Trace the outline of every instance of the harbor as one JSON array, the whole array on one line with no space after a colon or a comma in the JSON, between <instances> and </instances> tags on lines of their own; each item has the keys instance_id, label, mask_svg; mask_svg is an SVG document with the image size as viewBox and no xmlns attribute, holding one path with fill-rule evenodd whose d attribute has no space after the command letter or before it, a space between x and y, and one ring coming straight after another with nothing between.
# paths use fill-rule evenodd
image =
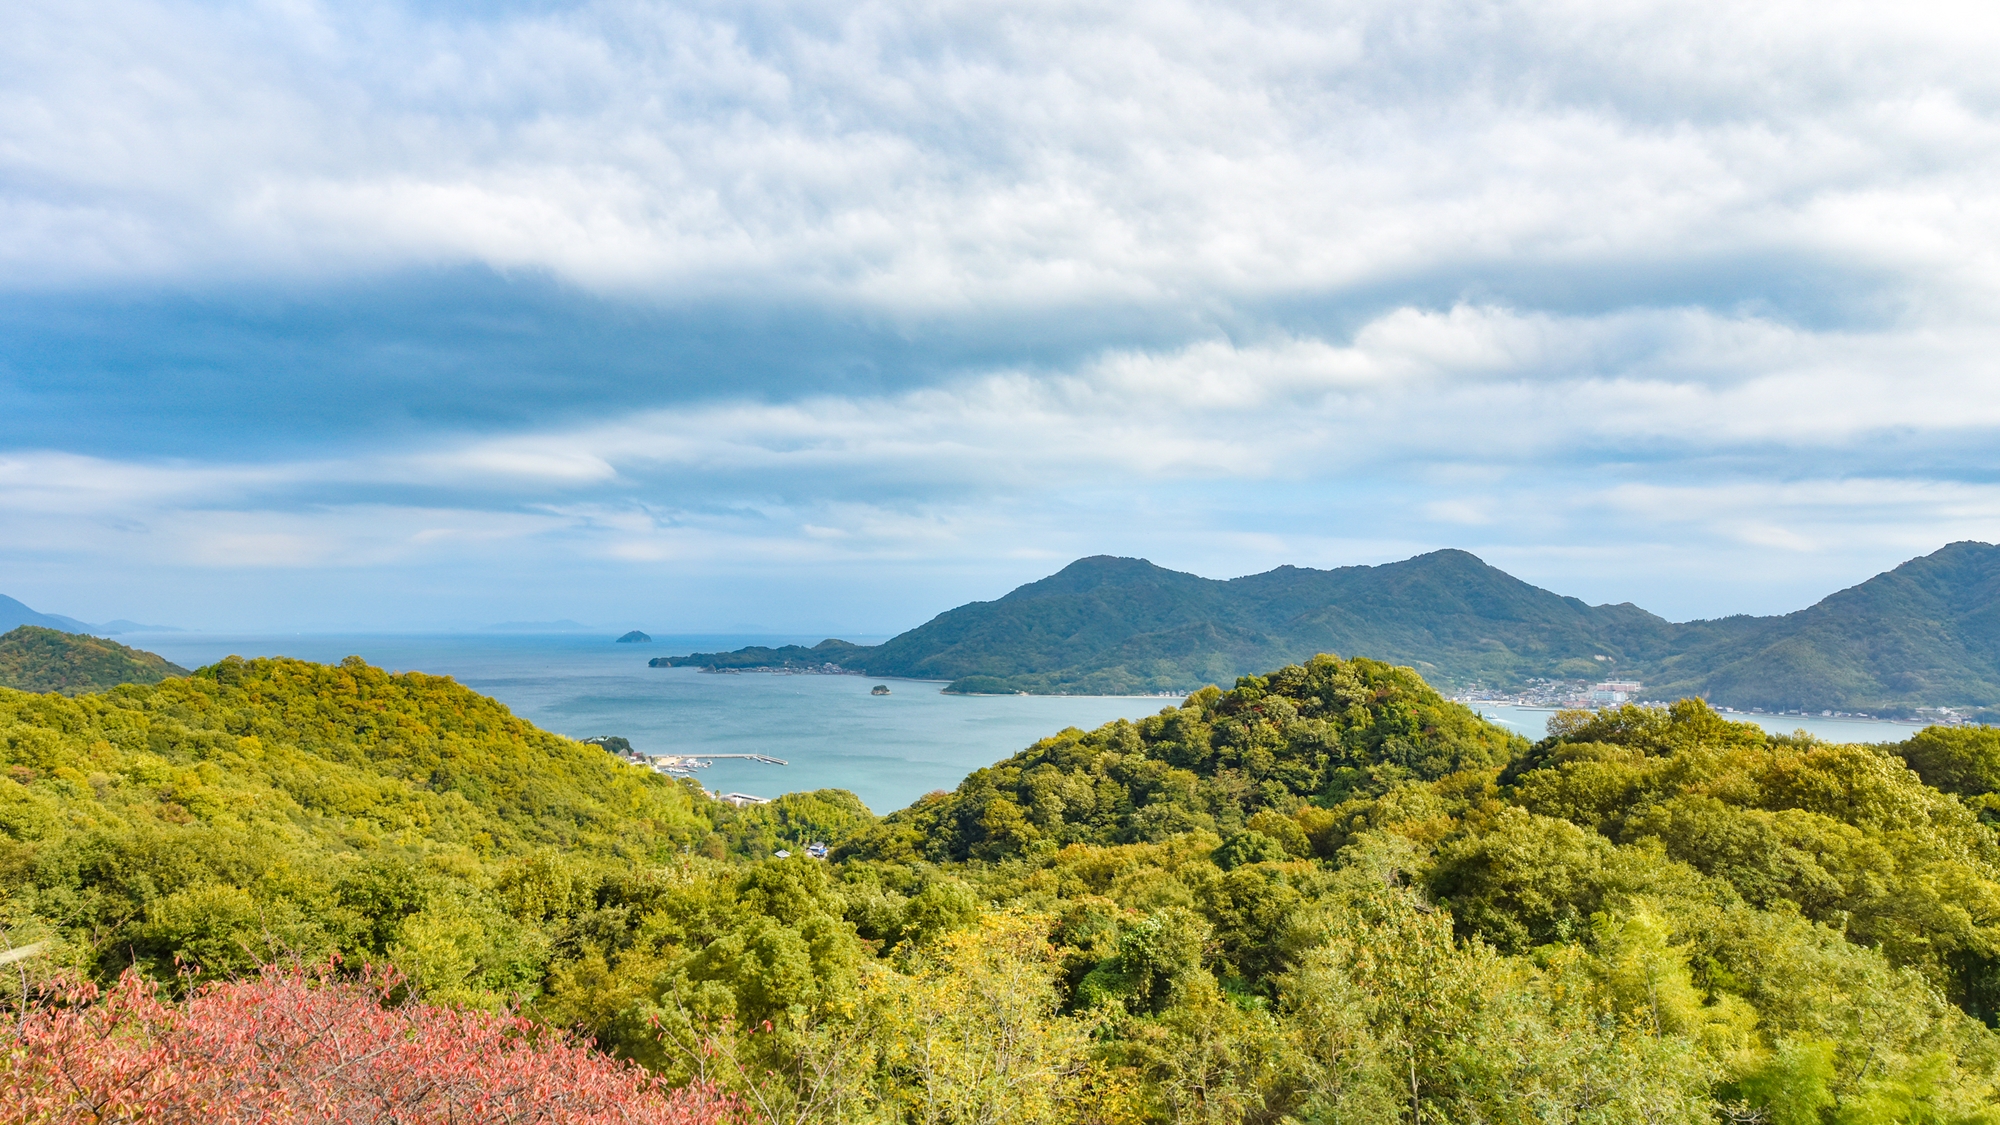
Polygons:
<instances>
[{"instance_id":1,"label":"harbor","mask_svg":"<svg viewBox=\"0 0 2000 1125\"><path fill-rule=\"evenodd\" d=\"M727 759L744 760L779 766L789 766L788 761L768 755L753 753L691 754L650 754L634 751L624 757L629 761L647 766L657 772L678 776L692 776L693 771L712 767L714 761Z\"/></svg>"},{"instance_id":2,"label":"harbor","mask_svg":"<svg viewBox=\"0 0 2000 1125\"><path fill-rule=\"evenodd\" d=\"M741 760L788 767L787 760L759 753L679 754L649 754L631 749L628 741L618 737L616 741L620 748L614 752L619 759L671 776L692 778L694 771L711 768L716 760ZM741 808L770 803L770 799L746 793L710 791L708 797ZM601 746L614 740L609 737L602 736L587 741Z\"/></svg>"}]
</instances>

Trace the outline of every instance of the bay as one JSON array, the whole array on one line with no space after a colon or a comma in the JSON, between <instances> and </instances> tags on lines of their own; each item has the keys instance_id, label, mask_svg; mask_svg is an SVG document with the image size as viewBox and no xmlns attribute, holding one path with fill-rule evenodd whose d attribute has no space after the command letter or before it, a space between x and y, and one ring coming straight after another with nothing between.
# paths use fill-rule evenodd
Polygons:
<instances>
[{"instance_id":1,"label":"bay","mask_svg":"<svg viewBox=\"0 0 2000 1125\"><path fill-rule=\"evenodd\" d=\"M848 788L878 814L904 807L929 791L953 788L968 774L1069 726L1090 729L1119 718L1137 719L1179 702L1165 697L1014 696L944 696L941 683L838 675L714 674L683 668L649 668L648 657L733 649L752 644L816 643L820 637L724 635L655 636L654 643L618 644L607 634L329 634L235 635L160 633L123 635L116 639L193 669L229 656L285 656L330 664L353 654L386 669L444 675L506 704L516 715L547 730L577 738L618 734L646 753L706 754L755 753L786 760L785 767L724 758L695 775L706 789L766 796L820 788ZM892 689L886 697L869 693L878 682Z\"/></svg>"},{"instance_id":2,"label":"bay","mask_svg":"<svg viewBox=\"0 0 2000 1125\"><path fill-rule=\"evenodd\" d=\"M1119 718L1138 719L1179 701L1161 697L1029 696L956 696L940 693L941 683L838 675L718 674L646 666L650 656L736 649L751 644L816 643L818 636L660 635L651 644L618 644L607 634L128 634L117 638L193 669L229 656L287 656L330 664L352 654L387 669L444 675L502 702L527 722L574 738L619 734L647 753L767 755L787 761L785 767L723 758L695 775L706 789L766 796L820 788L848 788L879 814L903 807L929 791L953 788L968 774L1069 726L1090 729ZM1809 716L1730 713L1725 717L1784 734L1799 729L1833 742L1896 742L1910 737L1922 724ZM1543 737L1552 710L1483 703L1472 705L1482 715L1533 740ZM869 693L877 682L891 687L887 697Z\"/></svg>"}]
</instances>

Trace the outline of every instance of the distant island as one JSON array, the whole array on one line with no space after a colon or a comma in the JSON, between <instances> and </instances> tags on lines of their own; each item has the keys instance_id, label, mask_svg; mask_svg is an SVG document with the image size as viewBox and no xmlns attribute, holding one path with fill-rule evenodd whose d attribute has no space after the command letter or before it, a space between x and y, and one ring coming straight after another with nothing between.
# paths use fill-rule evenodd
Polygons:
<instances>
[{"instance_id":1,"label":"distant island","mask_svg":"<svg viewBox=\"0 0 2000 1125\"><path fill-rule=\"evenodd\" d=\"M681 657L656 657L647 661L650 667L692 666L711 671L786 671L810 673L864 674L866 669L860 662L883 646L862 646L841 640L829 639L811 647L788 645L777 648L752 646L726 653L699 653Z\"/></svg>"},{"instance_id":2,"label":"distant island","mask_svg":"<svg viewBox=\"0 0 2000 1125\"><path fill-rule=\"evenodd\" d=\"M617 638L616 643L650 643L653 639L647 634L638 630L632 630Z\"/></svg>"},{"instance_id":3,"label":"distant island","mask_svg":"<svg viewBox=\"0 0 2000 1125\"><path fill-rule=\"evenodd\" d=\"M0 636L0 686L36 693L53 692L71 696L102 691L123 684L155 684L169 678L188 675L189 671L154 654L101 638L33 625L21 625Z\"/></svg>"},{"instance_id":4,"label":"distant island","mask_svg":"<svg viewBox=\"0 0 2000 1125\"><path fill-rule=\"evenodd\" d=\"M1641 683L1643 698L1701 697L1719 706L1770 710L1831 709L1889 717L1936 716L1942 707L1969 718L2000 717L2000 547L1960 541L1785 616L1670 622L1629 603L1593 606L1522 582L1464 551L1442 550L1392 564L1319 570L1289 566L1225 582L1168 570L1141 559L1091 556L994 601L963 605L877 646L841 641L656 658L650 664L728 670L810 670L949 681L948 691L969 693L1128 694L1183 692L1323 652L1368 656L1410 666L1451 692L1520 692L1551 681L1619 680Z\"/></svg>"}]
</instances>

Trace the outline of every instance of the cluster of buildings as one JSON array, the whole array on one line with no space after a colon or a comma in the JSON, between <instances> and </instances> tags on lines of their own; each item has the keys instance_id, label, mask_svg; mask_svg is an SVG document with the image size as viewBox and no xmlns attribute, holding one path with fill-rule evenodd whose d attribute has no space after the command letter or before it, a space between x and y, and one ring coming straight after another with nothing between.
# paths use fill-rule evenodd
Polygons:
<instances>
[{"instance_id":1,"label":"cluster of buildings","mask_svg":"<svg viewBox=\"0 0 2000 1125\"><path fill-rule=\"evenodd\" d=\"M1640 699L1643 684L1637 681L1611 680L1594 683L1582 680L1533 679L1521 692L1506 693L1474 689L1457 697L1461 702L1503 704L1527 707L1565 709L1599 709L1633 703L1659 703Z\"/></svg>"},{"instance_id":2,"label":"cluster of buildings","mask_svg":"<svg viewBox=\"0 0 2000 1125\"><path fill-rule=\"evenodd\" d=\"M820 664L788 664L754 667L702 667L697 670L702 673L734 675L748 673L786 675L865 675L864 671L847 669L837 663L825 662ZM658 658L648 663L653 666L669 666L667 658Z\"/></svg>"},{"instance_id":3,"label":"cluster of buildings","mask_svg":"<svg viewBox=\"0 0 2000 1125\"><path fill-rule=\"evenodd\" d=\"M1642 686L1638 681L1605 681L1591 686L1586 697L1590 705L1594 707L1618 706L1636 700Z\"/></svg>"},{"instance_id":4,"label":"cluster of buildings","mask_svg":"<svg viewBox=\"0 0 2000 1125\"><path fill-rule=\"evenodd\" d=\"M1597 710L1635 703L1646 706L1665 706L1668 701L1640 699L1643 684L1635 681L1605 681L1596 683L1542 679L1529 681L1529 687L1517 693L1505 693L1476 688L1453 697L1458 701L1471 704L1486 703L1536 708ZM1730 715L1764 715L1866 720L1895 719L1903 716L1836 710L1739 708L1717 705L1717 711ZM1924 707L1912 709L1909 718L1921 724L1964 725L1980 722L1980 713L1966 708Z\"/></svg>"}]
</instances>

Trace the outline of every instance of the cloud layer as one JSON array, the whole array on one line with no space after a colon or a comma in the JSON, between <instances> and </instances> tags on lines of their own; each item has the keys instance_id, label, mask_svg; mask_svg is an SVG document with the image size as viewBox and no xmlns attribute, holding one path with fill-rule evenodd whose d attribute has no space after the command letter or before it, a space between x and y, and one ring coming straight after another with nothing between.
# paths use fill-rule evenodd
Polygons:
<instances>
[{"instance_id":1,"label":"cloud layer","mask_svg":"<svg viewBox=\"0 0 2000 1125\"><path fill-rule=\"evenodd\" d=\"M2000 433L2000 202L2000 19L1975 5L1742 5L1396 2L1312 10L1276 5L591 4L484 6L29 2L0 55L0 563L15 595L85 616L178 614L221 625L590 616L593 599L710 629L744 621L891 631L1089 552L1139 553L1211 574L1380 560L1459 545L1557 589L1686 615L1786 609L1955 537L2000 538L1993 441Z\"/></svg>"},{"instance_id":2,"label":"cloud layer","mask_svg":"<svg viewBox=\"0 0 2000 1125\"><path fill-rule=\"evenodd\" d=\"M1977 5L1368 3L1310 10L1275 4L862 6L607 3L473 15L369 5L110 3L27 5L5 65L6 271L20 283L315 276L466 262L538 271L605 293L793 295L916 316L1089 303L1161 304L1475 278L1501 287L1523 272L1601 274L1614 292L1734 289L1718 272L1828 268L1922 283L1926 299L1991 298L1996 132L1995 16Z\"/></svg>"}]
</instances>

